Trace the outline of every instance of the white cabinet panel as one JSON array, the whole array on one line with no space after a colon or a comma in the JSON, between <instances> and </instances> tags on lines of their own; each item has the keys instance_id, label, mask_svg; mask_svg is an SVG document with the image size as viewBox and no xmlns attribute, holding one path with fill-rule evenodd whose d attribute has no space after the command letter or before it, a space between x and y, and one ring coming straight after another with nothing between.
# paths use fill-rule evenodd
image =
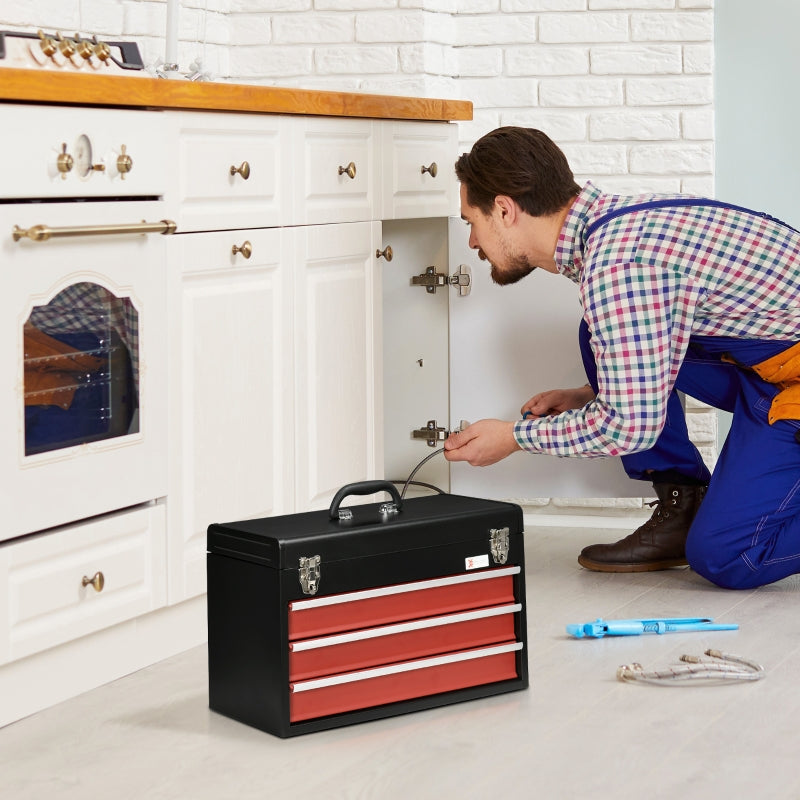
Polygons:
<instances>
[{"instance_id":1,"label":"white cabinet panel","mask_svg":"<svg viewBox=\"0 0 800 800\"><path fill-rule=\"evenodd\" d=\"M166 597L165 541L165 517L163 504L159 503L111 515L0 546L0 582L3 597L0 606L5 612L0 620L0 652L8 659L17 659L149 612L164 605ZM89 581L99 573L103 576L96 589Z\"/></svg>"},{"instance_id":2,"label":"white cabinet panel","mask_svg":"<svg viewBox=\"0 0 800 800\"><path fill-rule=\"evenodd\" d=\"M237 116L209 113L180 113L175 115L175 123L179 129L178 169L174 176L179 207L178 231L213 230L271 226L287 224L291 205L291 162L287 157L292 119L273 116Z\"/></svg>"},{"instance_id":3,"label":"white cabinet panel","mask_svg":"<svg viewBox=\"0 0 800 800\"><path fill-rule=\"evenodd\" d=\"M448 318L448 296L456 290L448 286L437 288L435 293L428 292L425 287L411 285L412 278L425 272L427 266L435 266L438 272L448 271L447 220L439 219L391 221L383 224L383 247L392 246L393 258L391 262L381 261L383 292L385 473L389 480L406 480L418 462L433 452L425 440L412 438L412 431L425 427L430 420L435 420L438 426L449 427L448 361L449 357ZM415 480L431 483L446 491L449 487L449 469L443 455L438 455L422 467ZM413 496L415 489L409 486L408 496Z\"/></svg>"},{"instance_id":4,"label":"white cabinet panel","mask_svg":"<svg viewBox=\"0 0 800 800\"><path fill-rule=\"evenodd\" d=\"M310 224L379 219L378 197L379 175L377 136L378 126L372 120L311 118L294 120L295 211L293 220L300 224Z\"/></svg>"},{"instance_id":5,"label":"white cabinet panel","mask_svg":"<svg viewBox=\"0 0 800 800\"><path fill-rule=\"evenodd\" d=\"M334 493L345 484L376 477L383 466L382 438L380 434L380 410L383 404L382 391L381 296L380 263L375 256L380 234L380 223L357 223L332 226L316 226L293 231L297 249L295 273L295 337L296 507L303 511L327 507Z\"/></svg>"},{"instance_id":6,"label":"white cabinet panel","mask_svg":"<svg viewBox=\"0 0 800 800\"><path fill-rule=\"evenodd\" d=\"M398 122L382 122L383 194L383 219L434 217L445 217L458 214L458 185L455 177L454 164L457 145L457 125L449 123Z\"/></svg>"},{"instance_id":7,"label":"white cabinet panel","mask_svg":"<svg viewBox=\"0 0 800 800\"><path fill-rule=\"evenodd\" d=\"M170 488L170 603L205 592L206 529L210 523L287 513L292 505L292 470L291 272L285 263L281 243L284 234L279 228L215 233L199 233L175 237L183 272L179 311L173 318L176 343L171 352L171 433L172 476ZM245 247L249 245L250 258L231 250Z\"/></svg>"}]
</instances>

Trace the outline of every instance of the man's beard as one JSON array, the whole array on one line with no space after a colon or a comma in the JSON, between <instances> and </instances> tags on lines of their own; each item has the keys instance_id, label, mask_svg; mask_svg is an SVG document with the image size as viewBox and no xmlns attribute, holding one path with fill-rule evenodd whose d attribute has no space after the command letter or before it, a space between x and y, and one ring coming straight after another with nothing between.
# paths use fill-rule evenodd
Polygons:
<instances>
[{"instance_id":1,"label":"man's beard","mask_svg":"<svg viewBox=\"0 0 800 800\"><path fill-rule=\"evenodd\" d=\"M500 270L495 264L490 262L491 266L490 276L495 284L503 286L514 284L530 274L537 266L530 264L526 256L514 256L509 258L508 264L504 269Z\"/></svg>"}]
</instances>

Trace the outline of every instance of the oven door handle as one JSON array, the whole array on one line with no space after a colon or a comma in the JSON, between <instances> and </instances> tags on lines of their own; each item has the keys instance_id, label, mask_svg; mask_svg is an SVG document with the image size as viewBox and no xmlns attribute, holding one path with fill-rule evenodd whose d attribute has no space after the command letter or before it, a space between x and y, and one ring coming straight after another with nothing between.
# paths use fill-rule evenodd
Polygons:
<instances>
[{"instance_id":1,"label":"oven door handle","mask_svg":"<svg viewBox=\"0 0 800 800\"><path fill-rule=\"evenodd\" d=\"M137 233L143 234L152 233L159 233L166 235L175 233L177 226L173 220L162 220L157 222L147 222L111 225L101 225L58 227L50 227L46 225L36 225L26 229L15 225L12 234L14 241L19 241L24 238L39 242L46 241L52 238L67 237L109 235Z\"/></svg>"}]
</instances>

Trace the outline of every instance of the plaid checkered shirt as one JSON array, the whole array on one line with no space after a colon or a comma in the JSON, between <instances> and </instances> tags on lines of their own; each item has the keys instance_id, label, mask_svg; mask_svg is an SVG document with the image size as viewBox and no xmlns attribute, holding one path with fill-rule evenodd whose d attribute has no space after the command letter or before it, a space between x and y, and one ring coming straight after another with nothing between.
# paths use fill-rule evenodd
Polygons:
<instances>
[{"instance_id":1,"label":"plaid checkered shirt","mask_svg":"<svg viewBox=\"0 0 800 800\"><path fill-rule=\"evenodd\" d=\"M568 213L557 244L555 259L559 272L577 284L598 370L598 397L582 409L516 422L513 435L524 450L560 456L601 457L623 455L652 448L665 422L667 401L693 335L731 337L744 339L800 341L800 234L768 217L735 209L707 205L659 208L626 213L608 221L586 237L587 227L613 209L668 197L664 195L621 196L606 195L587 182Z\"/></svg>"}]
</instances>

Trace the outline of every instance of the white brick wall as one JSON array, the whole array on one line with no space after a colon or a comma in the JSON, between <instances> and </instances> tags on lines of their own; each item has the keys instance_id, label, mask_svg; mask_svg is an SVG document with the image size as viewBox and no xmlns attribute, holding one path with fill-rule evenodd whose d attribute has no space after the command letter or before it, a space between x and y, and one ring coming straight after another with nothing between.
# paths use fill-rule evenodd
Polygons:
<instances>
[{"instance_id":1,"label":"white brick wall","mask_svg":"<svg viewBox=\"0 0 800 800\"><path fill-rule=\"evenodd\" d=\"M180 0L178 60L185 71L197 57L215 77L250 83L467 99L474 103L474 121L460 124L461 147L466 150L480 135L503 123L541 127L566 150L579 181L591 178L605 190L626 193L645 191L713 193L713 0ZM0 28L90 33L137 40L149 65L164 55L166 0L81 0L81 4L52 0L1 0ZM703 405L688 404L689 428L708 461L715 459L716 415ZM589 506L601 511L614 508L625 514L632 501L605 499ZM554 499L551 508L569 507L570 500Z\"/></svg>"}]
</instances>

